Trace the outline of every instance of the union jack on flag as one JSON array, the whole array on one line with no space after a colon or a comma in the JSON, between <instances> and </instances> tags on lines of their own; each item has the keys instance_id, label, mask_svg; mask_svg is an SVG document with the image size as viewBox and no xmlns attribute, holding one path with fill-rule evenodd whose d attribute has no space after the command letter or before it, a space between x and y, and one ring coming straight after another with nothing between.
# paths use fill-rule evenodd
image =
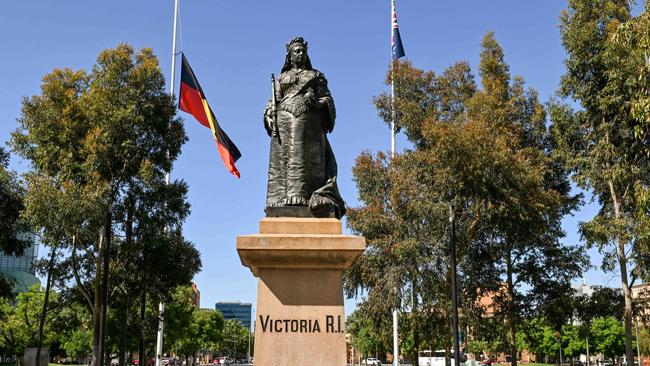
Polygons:
<instances>
[{"instance_id":1,"label":"union jack on flag","mask_svg":"<svg viewBox=\"0 0 650 366\"><path fill-rule=\"evenodd\" d=\"M400 58L405 56L405 54L400 35L398 26L396 10L395 5L395 0L392 0L392 40L391 38L392 54L393 60L397 60Z\"/></svg>"}]
</instances>

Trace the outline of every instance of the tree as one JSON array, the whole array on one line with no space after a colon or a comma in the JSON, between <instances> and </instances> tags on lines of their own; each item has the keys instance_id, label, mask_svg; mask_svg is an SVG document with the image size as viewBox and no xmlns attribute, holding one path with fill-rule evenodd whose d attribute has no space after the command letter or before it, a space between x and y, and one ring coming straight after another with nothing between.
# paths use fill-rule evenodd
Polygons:
<instances>
[{"instance_id":1,"label":"tree","mask_svg":"<svg viewBox=\"0 0 650 366\"><path fill-rule=\"evenodd\" d=\"M611 39L612 51L609 56L616 56L616 64L627 64L628 68L620 70L613 69L611 73L625 89L629 98L630 112L633 122L632 128L637 142L646 153L650 157L650 32L650 3L646 1L644 10L638 17L634 17L623 23L617 28ZM635 243L636 252L634 259L637 265L635 269L638 277L646 282L650 281L650 240L643 234ZM650 227L650 190L647 186L637 185L638 210L635 216L640 233L646 233Z\"/></svg>"},{"instance_id":2,"label":"tree","mask_svg":"<svg viewBox=\"0 0 650 366\"><path fill-rule=\"evenodd\" d=\"M561 17L562 42L567 52L566 71L561 80L560 96L578 101L581 109L575 111L569 106L558 101L551 103L552 129L558 153L573 174L573 179L580 188L591 191L601 208L593 219L580 225L580 232L589 247L597 247L604 257L602 268L608 272L618 268L624 296L625 353L628 365L633 363L632 332L632 301L630 288L638 277L643 275L646 252L640 249L648 247L647 227L648 213L643 201L649 183L648 137L639 126L639 103L644 103L638 96L647 97L647 66L643 48L632 49L619 42L620 32L633 27L630 22L637 22L631 15L630 2L625 0L570 0L568 8Z\"/></svg>"},{"instance_id":3,"label":"tree","mask_svg":"<svg viewBox=\"0 0 650 366\"><path fill-rule=\"evenodd\" d=\"M0 250L9 254L21 254L24 249L27 242L19 239L18 234L26 228L21 224L20 215L24 208L24 204L23 200L24 190L18 181L16 174L8 170L9 154L0 146Z\"/></svg>"},{"instance_id":4,"label":"tree","mask_svg":"<svg viewBox=\"0 0 650 366\"><path fill-rule=\"evenodd\" d=\"M591 331L594 349L613 361L615 357L625 352L625 346L624 327L620 320L612 317L607 317L605 318L597 318L593 320L591 327Z\"/></svg>"},{"instance_id":5,"label":"tree","mask_svg":"<svg viewBox=\"0 0 650 366\"><path fill-rule=\"evenodd\" d=\"M366 151L357 158L353 173L362 206L349 211L348 224L352 230L366 237L369 248L346 274L346 289L351 297L359 291L367 291L368 311L376 318L384 320L392 308L408 309L413 317L414 358L422 338L429 339L440 348L450 349L450 276L448 226L450 207L456 218L457 251L463 321L476 323L486 310L476 305L480 296L489 295L495 299L496 318L505 320L508 327L507 349L516 356L516 331L526 304L543 304L560 291L569 288L569 281L580 274L584 256L580 247L559 244L559 240L564 234L560 226L562 217L576 208L579 198L571 195L568 177L558 159L551 154L551 140L545 125L545 112L533 89L526 90L523 78L511 78L500 47L491 33L484 37L480 71L482 90L478 90L469 66L465 63L454 64L439 76L413 67L408 61L395 64L396 103L398 124L414 147L390 159L382 153L374 155ZM388 124L392 113L390 97L384 94L374 99L379 116ZM525 298L522 287L530 288Z\"/></svg>"},{"instance_id":6,"label":"tree","mask_svg":"<svg viewBox=\"0 0 650 366\"><path fill-rule=\"evenodd\" d=\"M166 298L177 285L188 283L200 267L199 253L182 235L182 224L190 210L186 201L187 187L181 180L165 184L165 174L179 154L186 137L172 98L164 91L164 79L156 58L149 48L136 53L131 46L122 44L115 48L101 51L91 72L56 69L44 77L40 95L24 99L18 128L11 137L14 150L32 163L32 169L26 176L27 185L26 216L31 226L43 234L42 243L67 255L57 267L70 269L61 273L71 277L93 313L94 362L99 366L106 351L104 342L109 324L109 294L118 291L123 294L141 293L140 334L144 334L147 293L155 304ZM126 301L112 303L119 309L122 326L114 328L126 331L130 304ZM122 333L121 352L123 356L126 333ZM176 271L168 271L172 263Z\"/></svg>"},{"instance_id":7,"label":"tree","mask_svg":"<svg viewBox=\"0 0 650 366\"><path fill-rule=\"evenodd\" d=\"M563 355L569 358L572 358L586 352L586 345L585 338L581 334L579 327L571 324L565 324L562 329L562 339Z\"/></svg>"},{"instance_id":8,"label":"tree","mask_svg":"<svg viewBox=\"0 0 650 366\"><path fill-rule=\"evenodd\" d=\"M369 357L370 355L379 356L377 351L380 347L381 340L374 328L372 320L364 312L362 305L350 314L346 320L346 330L351 334L351 343L361 354L360 358Z\"/></svg>"},{"instance_id":9,"label":"tree","mask_svg":"<svg viewBox=\"0 0 650 366\"><path fill-rule=\"evenodd\" d=\"M646 356L650 355L650 331L646 328L641 328L639 331L639 348L641 355L645 355Z\"/></svg>"},{"instance_id":10,"label":"tree","mask_svg":"<svg viewBox=\"0 0 650 366\"><path fill-rule=\"evenodd\" d=\"M194 315L197 310L191 300L191 287L187 286L179 286L172 295L170 301L166 302L165 309L164 340L166 349L174 349L175 345L182 340L192 336L190 333L190 324L192 323Z\"/></svg>"},{"instance_id":11,"label":"tree","mask_svg":"<svg viewBox=\"0 0 650 366\"><path fill-rule=\"evenodd\" d=\"M58 343L65 352L67 357L73 358L81 363L86 362L92 353L92 317L88 308L75 295L73 292L59 294L60 302L60 306L53 315L49 323L49 329L56 329L50 344Z\"/></svg>"},{"instance_id":12,"label":"tree","mask_svg":"<svg viewBox=\"0 0 650 366\"><path fill-rule=\"evenodd\" d=\"M558 332L554 330L550 326L546 325L543 329L543 336L542 341L540 345L541 354L547 356L551 356L557 360L559 365L559 351Z\"/></svg>"},{"instance_id":13,"label":"tree","mask_svg":"<svg viewBox=\"0 0 650 366\"><path fill-rule=\"evenodd\" d=\"M191 321L187 326L187 331L182 338L177 339L175 346L179 354L185 355L186 361L189 356L193 357L197 354L199 350L204 349L212 348L216 345L225 340L225 333L227 321L224 323L223 315L218 311L210 309L194 309L191 317Z\"/></svg>"},{"instance_id":14,"label":"tree","mask_svg":"<svg viewBox=\"0 0 650 366\"><path fill-rule=\"evenodd\" d=\"M20 215L24 207L23 197L24 195L24 189L18 181L15 173L8 170L9 154L0 146L0 251L10 254L21 254L28 242L19 239L18 233L27 229L20 219ZM0 297L8 297L12 296L13 284L10 279L0 274Z\"/></svg>"},{"instance_id":15,"label":"tree","mask_svg":"<svg viewBox=\"0 0 650 366\"><path fill-rule=\"evenodd\" d=\"M219 336L212 339L220 339L220 349L226 354L230 355L234 358L240 358L247 354L248 350L248 342L251 334L249 329L244 327L240 321L232 319L224 321L223 330ZM209 343L215 344L217 342L213 341Z\"/></svg>"},{"instance_id":16,"label":"tree","mask_svg":"<svg viewBox=\"0 0 650 366\"><path fill-rule=\"evenodd\" d=\"M26 347L34 347L38 344L39 322L44 302L45 294L42 288L38 285L34 285L26 292L18 294L14 305L8 299L0 299L0 348L8 354L22 355ZM48 328L44 331L47 344L55 337L54 333L54 329ZM58 295L54 293L50 293L50 307L55 308L58 302Z\"/></svg>"},{"instance_id":17,"label":"tree","mask_svg":"<svg viewBox=\"0 0 650 366\"><path fill-rule=\"evenodd\" d=\"M576 312L576 318L583 323L590 324L593 319L601 317L613 317L621 320L624 313L625 303L622 292L618 289L601 286L595 286L592 293L589 295L576 296L573 301Z\"/></svg>"},{"instance_id":18,"label":"tree","mask_svg":"<svg viewBox=\"0 0 650 366\"><path fill-rule=\"evenodd\" d=\"M92 331L89 329L77 329L72 332L67 340L63 342L63 347L67 355L72 358L76 360L83 360L87 357L92 353Z\"/></svg>"}]
</instances>

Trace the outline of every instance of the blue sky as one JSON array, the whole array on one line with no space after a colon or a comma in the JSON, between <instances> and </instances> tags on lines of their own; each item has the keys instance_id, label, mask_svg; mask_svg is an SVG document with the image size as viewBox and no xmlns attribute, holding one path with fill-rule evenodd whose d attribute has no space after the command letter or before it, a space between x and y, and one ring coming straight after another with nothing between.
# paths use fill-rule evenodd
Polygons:
<instances>
[{"instance_id":1,"label":"blue sky","mask_svg":"<svg viewBox=\"0 0 650 366\"><path fill-rule=\"evenodd\" d=\"M255 303L257 283L249 270L241 265L235 249L236 235L257 233L264 206L269 140L262 126L262 112L270 93L270 72L278 73L284 59L285 43L296 35L302 35L309 43L309 54L314 67L325 73L337 107L337 125L330 138L339 166L339 182L342 195L351 207L359 204L351 173L355 157L363 150L377 151L390 149L389 130L376 116L370 97L388 89L383 83L390 56L390 0L271 1L181 0L180 27L177 48L185 52L219 121L244 155L237 164L242 176L241 180L234 179L223 167L209 131L182 111L189 140L174 167L173 178L185 180L190 185L189 200L193 209L184 229L186 237L195 243L202 255L203 270L194 278L202 293L202 307L213 307L216 301L239 301ZM49 1L22 0L4 2L0 20L4 56L0 61L0 142L3 146L17 125L21 99L38 93L42 76L58 66L89 70L101 50L125 42L137 48L151 47L157 55L166 78L171 76L173 0ZM493 31L504 50L512 75L520 75L539 92L541 101L547 101L558 87L565 55L560 41L558 19L566 1L403 0L397 2L400 30L407 57L418 67L439 72L455 61L466 60L477 70L481 39L486 32ZM566 242L577 242L577 222L590 219L597 209L589 204L573 217L565 219ZM614 275L591 271L586 276L588 283L619 286L620 280ZM24 171L28 164L14 157L11 164L12 169ZM598 264L601 258L592 250L592 263ZM406 146L403 138L398 136L398 150ZM346 302L348 314L355 303L351 300Z\"/></svg>"}]
</instances>

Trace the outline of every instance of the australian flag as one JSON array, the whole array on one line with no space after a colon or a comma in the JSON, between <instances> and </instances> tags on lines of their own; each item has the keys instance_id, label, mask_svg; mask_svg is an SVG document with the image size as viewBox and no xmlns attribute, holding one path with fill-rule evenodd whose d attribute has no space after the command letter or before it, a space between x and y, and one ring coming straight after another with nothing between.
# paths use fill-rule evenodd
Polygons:
<instances>
[{"instance_id":1,"label":"australian flag","mask_svg":"<svg viewBox=\"0 0 650 366\"><path fill-rule=\"evenodd\" d=\"M395 0L392 0L392 38L391 42L392 50L392 54L393 60L397 60L400 58L405 56L405 54L400 35L398 26L396 10L395 5Z\"/></svg>"}]
</instances>

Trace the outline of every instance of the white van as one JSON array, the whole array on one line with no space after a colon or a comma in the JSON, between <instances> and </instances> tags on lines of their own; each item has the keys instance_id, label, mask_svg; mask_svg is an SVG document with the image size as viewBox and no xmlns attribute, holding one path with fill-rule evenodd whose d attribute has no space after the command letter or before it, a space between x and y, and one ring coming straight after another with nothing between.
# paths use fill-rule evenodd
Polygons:
<instances>
[{"instance_id":1,"label":"white van","mask_svg":"<svg viewBox=\"0 0 650 366\"><path fill-rule=\"evenodd\" d=\"M445 350L438 350L434 351L428 350L424 350L419 353L418 358L418 366L445 366ZM460 355L460 366L465 366L466 356L461 352ZM453 356L453 352L450 353L451 361L451 366L455 365L454 357Z\"/></svg>"}]
</instances>

